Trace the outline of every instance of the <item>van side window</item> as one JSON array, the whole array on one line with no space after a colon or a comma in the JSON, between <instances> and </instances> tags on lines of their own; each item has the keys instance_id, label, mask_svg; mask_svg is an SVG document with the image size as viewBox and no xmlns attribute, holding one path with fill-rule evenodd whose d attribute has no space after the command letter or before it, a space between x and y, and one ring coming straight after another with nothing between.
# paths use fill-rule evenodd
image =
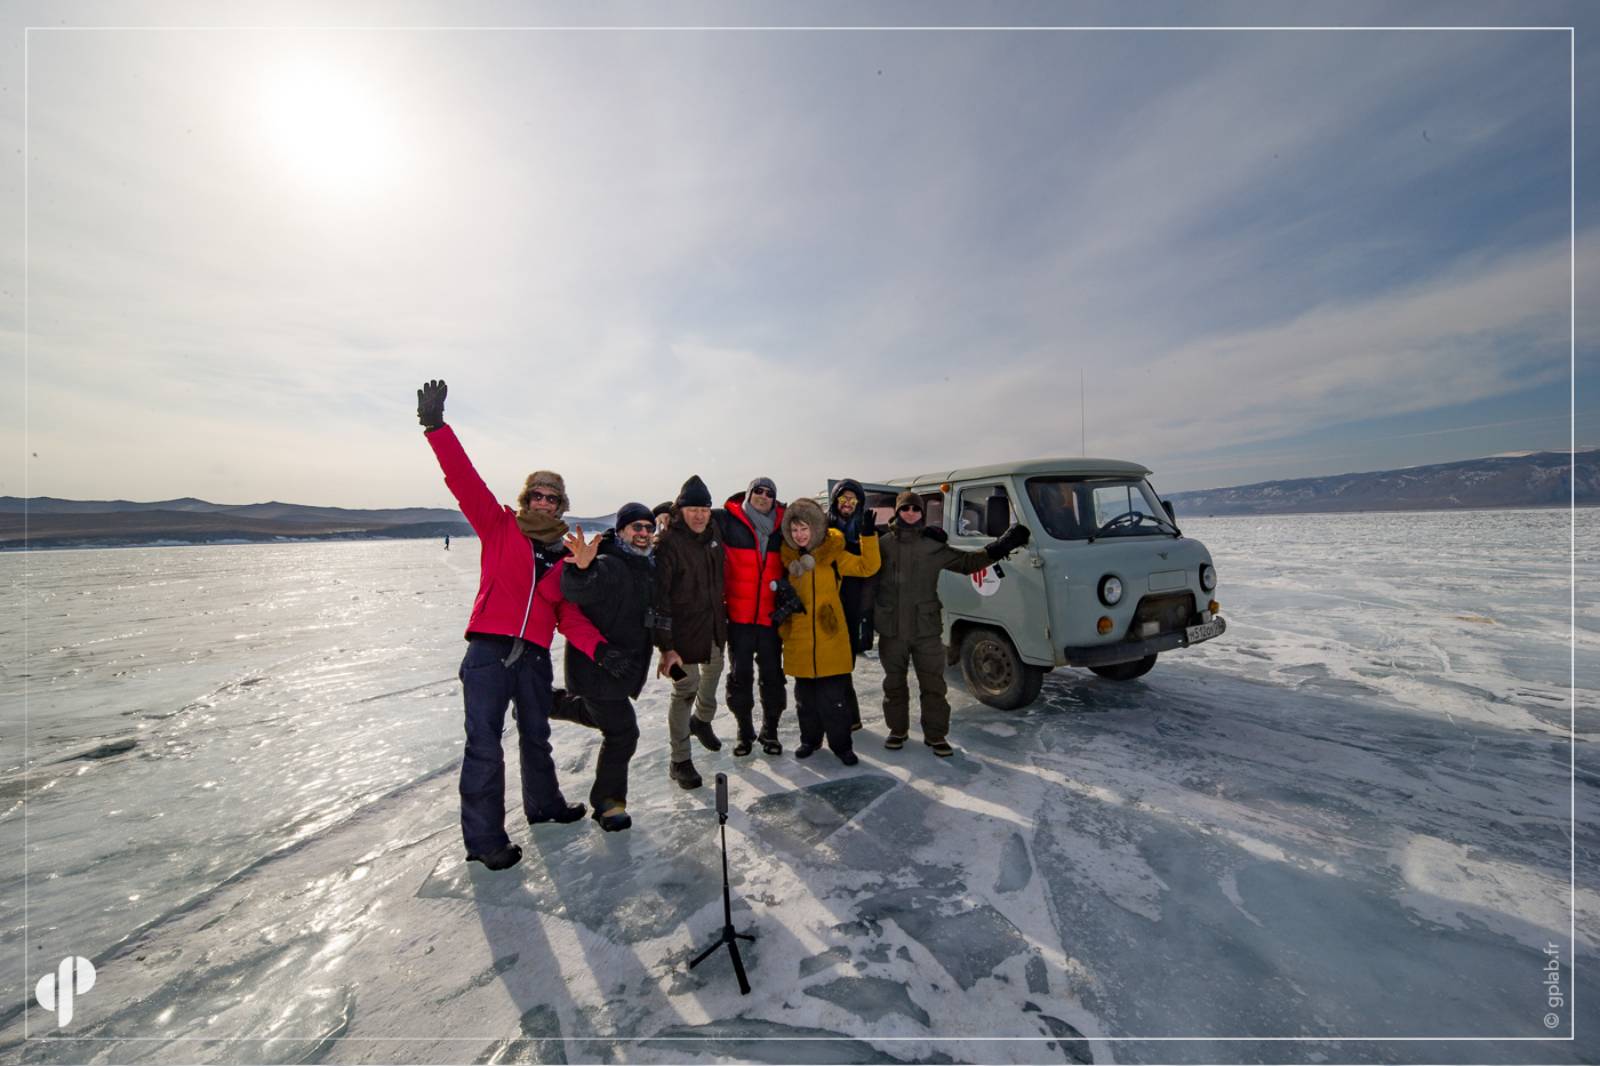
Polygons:
<instances>
[{"instance_id":1,"label":"van side window","mask_svg":"<svg viewBox=\"0 0 1600 1066\"><path fill-rule=\"evenodd\" d=\"M1006 487L1002 484L980 484L964 486L960 489L955 534L963 536L984 536L988 499L992 496L999 496L1007 500L1011 523L1016 521L1015 507L1011 505Z\"/></svg>"},{"instance_id":2,"label":"van side window","mask_svg":"<svg viewBox=\"0 0 1600 1066\"><path fill-rule=\"evenodd\" d=\"M867 490L866 495L865 506L871 514L876 525L887 524L894 516L894 502L897 494Z\"/></svg>"},{"instance_id":3,"label":"van side window","mask_svg":"<svg viewBox=\"0 0 1600 1066\"><path fill-rule=\"evenodd\" d=\"M1088 533L1081 519L1079 495L1076 490L1080 482L1058 479L1033 478L1027 481L1027 490L1030 499L1047 533L1058 540L1086 539Z\"/></svg>"}]
</instances>

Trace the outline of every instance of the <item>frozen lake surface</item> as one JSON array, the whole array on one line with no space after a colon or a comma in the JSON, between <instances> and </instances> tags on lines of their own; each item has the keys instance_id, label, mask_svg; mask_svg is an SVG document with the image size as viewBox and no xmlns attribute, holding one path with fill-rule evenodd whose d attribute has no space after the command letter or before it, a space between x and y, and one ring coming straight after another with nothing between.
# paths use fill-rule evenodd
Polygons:
<instances>
[{"instance_id":1,"label":"frozen lake surface","mask_svg":"<svg viewBox=\"0 0 1600 1066\"><path fill-rule=\"evenodd\" d=\"M724 954L686 970L723 924L711 788L685 793L667 783L666 684L653 681L642 697L629 833L604 835L593 825L512 827L527 857L498 875L462 863L453 770L460 753L459 638L476 583L477 542L374 542L70 551L1 556L4 736L0 815L13 861L22 856L26 746L26 862L8 861L0 897L0 1048L37 1062L986 1061L1596 1061L1600 1043L1581 1025L1577 1042L1552 1043L1600 991L1571 948L1592 959L1599 922L1594 757L1600 529L1579 521L1575 781L1570 774L1571 650L1568 514L1524 511L1186 520L1216 557L1227 635L1124 685L1058 670L1025 712L977 705L951 672L956 758L941 761L917 743L884 752L877 662L857 666L865 722L854 769L825 753L797 762L792 707L785 717L783 757L695 751L701 773L728 772L735 811L728 824L736 926L759 937L743 951L755 992L741 998ZM66 1030L31 1001L31 983L73 953L93 959L99 974ZM586 795L598 736L558 722L556 756L569 799ZM1546 1028L1545 948L1558 947L1564 1004ZM1570 830L1577 808L1576 895Z\"/></svg>"}]
</instances>

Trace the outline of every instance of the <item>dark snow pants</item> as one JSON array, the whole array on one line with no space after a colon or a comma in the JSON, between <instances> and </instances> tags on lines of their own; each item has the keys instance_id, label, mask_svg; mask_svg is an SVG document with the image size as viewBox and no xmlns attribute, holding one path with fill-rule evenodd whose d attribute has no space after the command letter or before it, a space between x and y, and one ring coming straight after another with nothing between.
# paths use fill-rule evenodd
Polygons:
<instances>
[{"instance_id":1,"label":"dark snow pants","mask_svg":"<svg viewBox=\"0 0 1600 1066\"><path fill-rule=\"evenodd\" d=\"M883 708L886 728L893 734L904 736L909 734L909 686L907 676L908 666L915 666L920 694L920 716L924 739L932 743L946 739L950 720L950 708L947 697L945 646L937 635L909 640L879 636L879 660L884 673L884 699Z\"/></svg>"},{"instance_id":2,"label":"dark snow pants","mask_svg":"<svg viewBox=\"0 0 1600 1066\"><path fill-rule=\"evenodd\" d=\"M795 688L797 717L801 742L814 748L821 746L824 738L832 751L839 755L852 751L851 716L848 701L851 690L851 674L841 674L822 678L797 678Z\"/></svg>"},{"instance_id":3,"label":"dark snow pants","mask_svg":"<svg viewBox=\"0 0 1600 1066\"><path fill-rule=\"evenodd\" d=\"M629 700L621 698L578 697L557 689L552 718L576 723L598 731L603 735L597 761L595 780L589 795L590 807L597 812L603 812L627 799L628 769L640 736L634 707Z\"/></svg>"},{"instance_id":4,"label":"dark snow pants","mask_svg":"<svg viewBox=\"0 0 1600 1066\"><path fill-rule=\"evenodd\" d=\"M551 755L549 716L552 700L552 670L549 650L528 642L510 667L502 663L512 649L512 638L471 636L459 673L464 695L466 740L459 785L463 839L469 855L486 855L510 843L505 827L505 773L502 743L507 705L513 705L518 734L523 812L527 818L552 815L566 808Z\"/></svg>"},{"instance_id":5,"label":"dark snow pants","mask_svg":"<svg viewBox=\"0 0 1600 1066\"><path fill-rule=\"evenodd\" d=\"M761 732L775 736L787 699L787 681L781 663L782 643L775 626L729 622L728 628L728 653L729 663L725 699L738 724L739 736L742 740L754 740L753 715L756 676L758 672L763 724Z\"/></svg>"}]
</instances>

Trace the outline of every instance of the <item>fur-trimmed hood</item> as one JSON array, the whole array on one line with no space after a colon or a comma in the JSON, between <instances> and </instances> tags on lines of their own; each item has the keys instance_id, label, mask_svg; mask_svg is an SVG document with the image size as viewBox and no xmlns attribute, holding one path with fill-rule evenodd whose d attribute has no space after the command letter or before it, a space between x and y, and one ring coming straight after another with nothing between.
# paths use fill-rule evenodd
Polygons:
<instances>
[{"instance_id":1,"label":"fur-trimmed hood","mask_svg":"<svg viewBox=\"0 0 1600 1066\"><path fill-rule=\"evenodd\" d=\"M797 522L802 522L808 526L811 532L811 542L806 551L814 552L825 543L828 526L827 518L822 509L815 501L802 496L789 504L783 515L781 530L784 544L796 552L802 551L795 542L792 535L792 525Z\"/></svg>"}]
</instances>

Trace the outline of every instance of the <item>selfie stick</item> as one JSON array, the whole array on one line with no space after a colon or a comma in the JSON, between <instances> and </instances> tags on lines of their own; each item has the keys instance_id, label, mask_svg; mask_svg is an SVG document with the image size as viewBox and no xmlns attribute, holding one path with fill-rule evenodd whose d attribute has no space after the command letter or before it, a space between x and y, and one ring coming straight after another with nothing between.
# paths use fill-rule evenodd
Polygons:
<instances>
[{"instance_id":1,"label":"selfie stick","mask_svg":"<svg viewBox=\"0 0 1600 1066\"><path fill-rule=\"evenodd\" d=\"M691 970L709 956L719 947L726 943L730 954L742 996L750 994L751 990L737 945L739 939L754 941L754 935L736 932L732 923L731 913L725 828L728 809L728 791L726 774L718 772L715 777L716 789L716 806L719 822L719 832L721 837L724 915L725 922L720 939L705 950L690 963Z\"/></svg>"}]
</instances>

